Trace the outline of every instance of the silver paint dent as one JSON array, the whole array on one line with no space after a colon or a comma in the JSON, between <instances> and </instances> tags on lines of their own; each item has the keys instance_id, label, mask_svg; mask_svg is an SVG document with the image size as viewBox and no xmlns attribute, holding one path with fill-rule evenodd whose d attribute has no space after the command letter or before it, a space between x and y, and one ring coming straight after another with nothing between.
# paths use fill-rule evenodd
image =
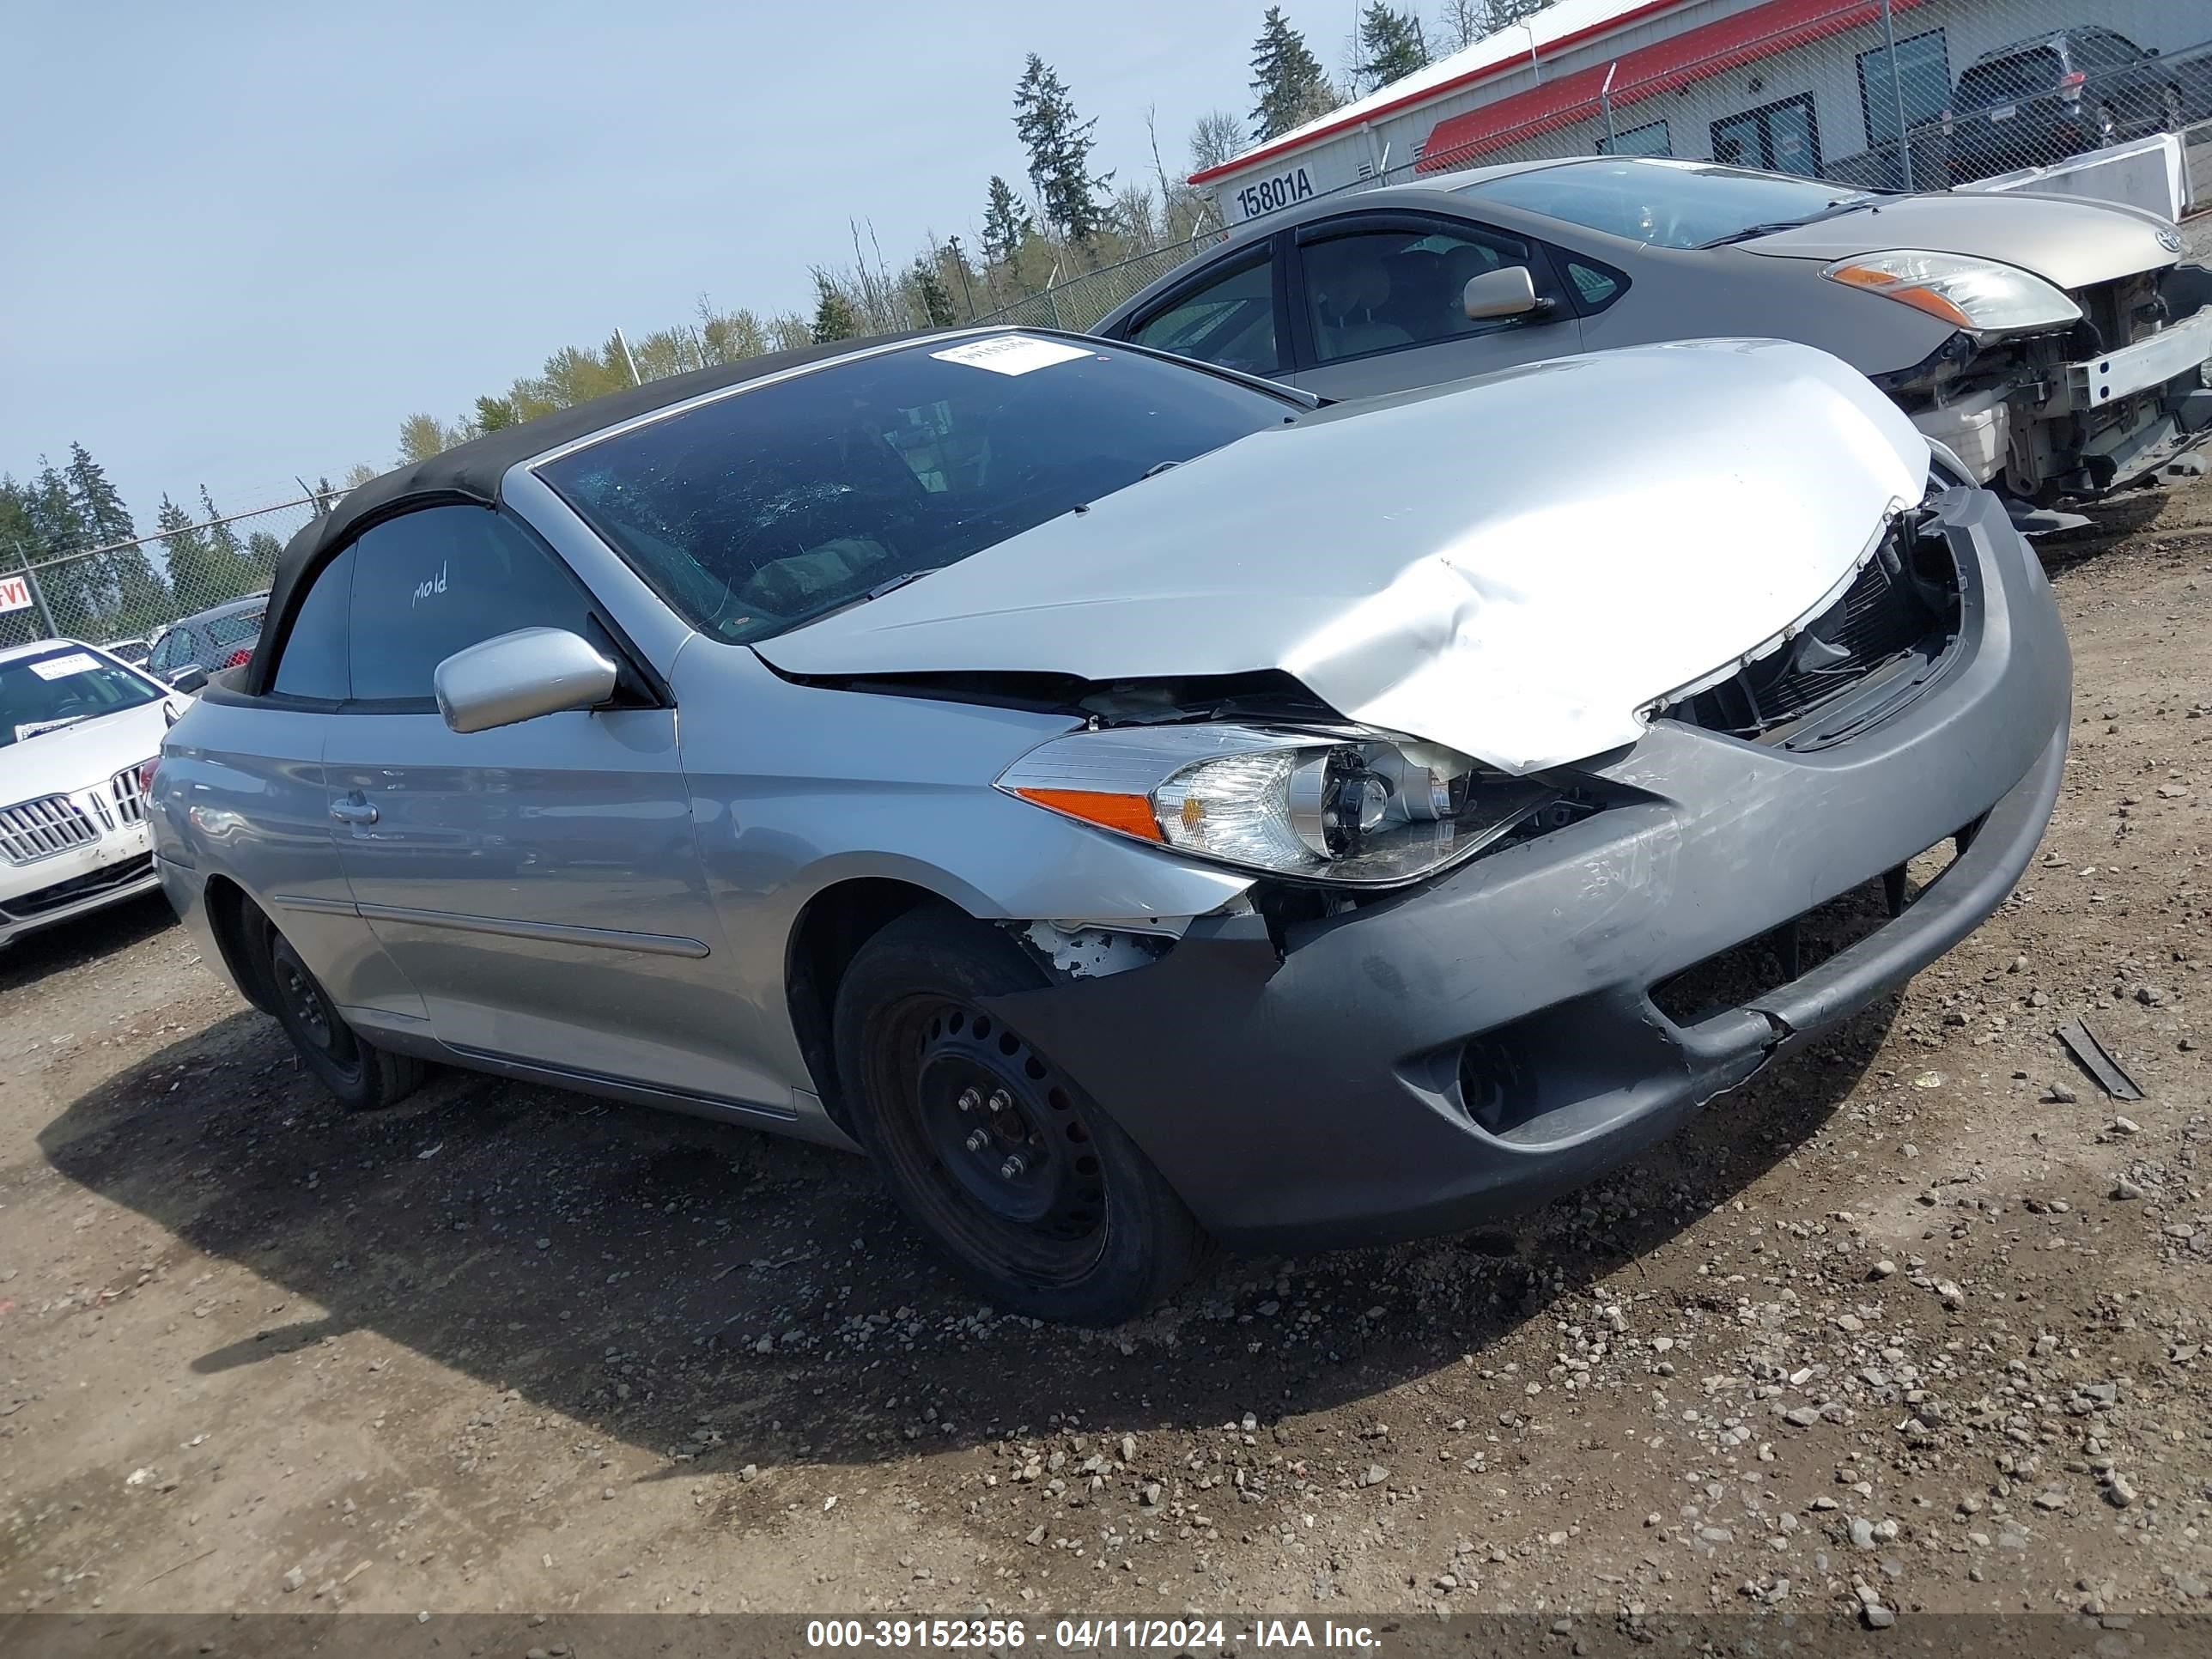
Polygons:
<instances>
[{"instance_id":1,"label":"silver paint dent","mask_svg":"<svg viewBox=\"0 0 2212 1659\"><path fill-rule=\"evenodd\" d=\"M973 671L1053 672L1096 679L1286 672L1348 719L1452 746L1507 772L1534 771L1634 743L1651 700L1732 663L1816 611L1871 552L1889 518L1923 494L1930 450L1907 417L1854 369L1813 348L1772 341L1697 341L1546 362L1434 391L1300 417L1131 486L878 599L754 647L780 669L816 675Z\"/></svg>"}]
</instances>

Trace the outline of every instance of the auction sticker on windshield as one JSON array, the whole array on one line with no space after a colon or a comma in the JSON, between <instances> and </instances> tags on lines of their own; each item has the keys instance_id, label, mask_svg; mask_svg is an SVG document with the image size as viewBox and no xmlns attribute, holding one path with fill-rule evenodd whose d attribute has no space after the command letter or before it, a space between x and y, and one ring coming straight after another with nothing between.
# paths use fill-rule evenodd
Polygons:
<instances>
[{"instance_id":1,"label":"auction sticker on windshield","mask_svg":"<svg viewBox=\"0 0 2212 1659\"><path fill-rule=\"evenodd\" d=\"M1091 349L1021 335L1004 335L968 343L929 354L937 360L966 364L1009 376L1024 374L1042 368L1091 356Z\"/></svg>"},{"instance_id":2,"label":"auction sticker on windshield","mask_svg":"<svg viewBox=\"0 0 2212 1659\"><path fill-rule=\"evenodd\" d=\"M88 653L80 652L53 658L33 661L29 664L32 672L41 678L49 681L94 671L100 665L96 659Z\"/></svg>"}]
</instances>

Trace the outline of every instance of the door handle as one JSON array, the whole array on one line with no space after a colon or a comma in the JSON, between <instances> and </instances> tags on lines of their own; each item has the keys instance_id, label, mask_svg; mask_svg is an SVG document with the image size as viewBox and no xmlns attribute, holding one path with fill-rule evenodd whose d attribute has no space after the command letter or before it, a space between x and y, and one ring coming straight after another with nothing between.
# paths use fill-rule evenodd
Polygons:
<instances>
[{"instance_id":1,"label":"door handle","mask_svg":"<svg viewBox=\"0 0 2212 1659\"><path fill-rule=\"evenodd\" d=\"M379 819L378 808L365 800L356 793L354 796L333 801L329 809L331 817L341 823L354 825L374 824Z\"/></svg>"}]
</instances>

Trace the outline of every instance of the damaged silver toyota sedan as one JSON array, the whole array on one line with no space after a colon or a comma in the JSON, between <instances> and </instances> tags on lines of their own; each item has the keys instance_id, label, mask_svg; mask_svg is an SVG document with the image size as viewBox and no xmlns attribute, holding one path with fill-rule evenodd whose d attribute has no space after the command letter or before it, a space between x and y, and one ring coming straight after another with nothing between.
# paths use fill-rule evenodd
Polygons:
<instances>
[{"instance_id":1,"label":"damaged silver toyota sedan","mask_svg":"<svg viewBox=\"0 0 2212 1659\"><path fill-rule=\"evenodd\" d=\"M1582 356L1352 407L1120 344L975 329L789 354L666 380L483 438L359 489L289 548L252 663L209 690L170 732L150 790L161 878L207 950L348 1105L390 1103L442 1062L866 1148L912 1222L1000 1304L1049 1319L1116 1322L1171 1291L1204 1239L1294 1249L1465 1228L1584 1181L1905 981L2005 900L2052 811L2069 724L2069 654L2047 582L2006 515L1857 373L1802 345L1720 340ZM1859 935L1825 956L1799 949L1798 919L1864 888L1880 897Z\"/></svg>"}]
</instances>

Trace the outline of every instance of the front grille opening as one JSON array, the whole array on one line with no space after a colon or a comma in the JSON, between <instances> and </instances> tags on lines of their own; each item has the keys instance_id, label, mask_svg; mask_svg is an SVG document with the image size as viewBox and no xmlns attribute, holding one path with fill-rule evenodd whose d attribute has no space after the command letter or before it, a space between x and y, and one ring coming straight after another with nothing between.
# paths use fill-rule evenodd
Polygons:
<instances>
[{"instance_id":1,"label":"front grille opening","mask_svg":"<svg viewBox=\"0 0 2212 1659\"><path fill-rule=\"evenodd\" d=\"M33 919L102 891L125 886L150 872L153 864L151 854L143 854L99 870L8 900L0 914L19 920Z\"/></svg>"},{"instance_id":2,"label":"front grille opening","mask_svg":"<svg viewBox=\"0 0 2212 1659\"><path fill-rule=\"evenodd\" d=\"M1677 1026L1688 1026L1742 1006L1790 983L1869 937L1893 920L1891 876L1877 876L1771 930L1710 956L1652 987L1648 994L1661 1013ZM1901 907L1909 908L1956 860L1959 839L1947 838L1902 866ZM1960 833L1970 841L1972 825Z\"/></svg>"},{"instance_id":3,"label":"front grille opening","mask_svg":"<svg viewBox=\"0 0 2212 1659\"><path fill-rule=\"evenodd\" d=\"M1916 514L1901 515L1841 598L1785 643L1721 683L1659 710L1658 715L1737 738L1808 750L1864 729L1872 719L1814 731L1816 717L1863 693L1880 708L1871 719L1886 718L1907 704L1947 654L1958 633L1960 573L1948 539ZM1892 688L1892 696L1876 699L1873 693Z\"/></svg>"}]
</instances>

